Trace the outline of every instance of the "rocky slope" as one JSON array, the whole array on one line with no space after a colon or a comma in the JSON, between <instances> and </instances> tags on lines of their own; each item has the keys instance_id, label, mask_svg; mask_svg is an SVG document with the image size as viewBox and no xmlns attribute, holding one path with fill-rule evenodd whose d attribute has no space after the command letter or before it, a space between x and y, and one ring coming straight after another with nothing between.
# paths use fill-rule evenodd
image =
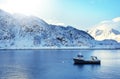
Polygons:
<instances>
[{"instance_id":1,"label":"rocky slope","mask_svg":"<svg viewBox=\"0 0 120 79\"><path fill-rule=\"evenodd\" d=\"M70 26L65 27L63 26L59 26L47 24L46 22L34 16L26 16L18 14L12 15L8 13L3 11L4 10L0 10L0 43L0 47L3 48L9 48L13 47L17 48L32 47L83 47L81 46L89 47L91 46L93 42L91 41L95 41L93 37L92 37L87 33L81 30L76 29Z\"/></svg>"},{"instance_id":2,"label":"rocky slope","mask_svg":"<svg viewBox=\"0 0 120 79\"><path fill-rule=\"evenodd\" d=\"M0 10L0 48L3 49L34 49L39 48L37 49L44 48L79 48L120 48L120 44L113 40L96 41L93 37L86 32L81 30L76 29L71 26L64 27L64 26L51 25L42 20L37 17L33 16L27 16L19 14L15 14L13 15L6 12L2 10Z\"/></svg>"}]
</instances>

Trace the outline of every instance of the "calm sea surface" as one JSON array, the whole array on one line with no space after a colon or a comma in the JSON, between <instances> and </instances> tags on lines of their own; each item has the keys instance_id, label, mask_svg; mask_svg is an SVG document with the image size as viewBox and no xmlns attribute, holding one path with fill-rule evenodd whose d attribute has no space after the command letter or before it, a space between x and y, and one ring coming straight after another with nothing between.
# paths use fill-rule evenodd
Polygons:
<instances>
[{"instance_id":1,"label":"calm sea surface","mask_svg":"<svg viewBox=\"0 0 120 79\"><path fill-rule=\"evenodd\" d=\"M0 79L120 79L120 50L0 50ZM100 60L101 58L101 65L74 65L73 62L72 58L76 56L79 53L77 52L81 52L84 55L85 59L89 59L91 55L97 56Z\"/></svg>"}]
</instances>

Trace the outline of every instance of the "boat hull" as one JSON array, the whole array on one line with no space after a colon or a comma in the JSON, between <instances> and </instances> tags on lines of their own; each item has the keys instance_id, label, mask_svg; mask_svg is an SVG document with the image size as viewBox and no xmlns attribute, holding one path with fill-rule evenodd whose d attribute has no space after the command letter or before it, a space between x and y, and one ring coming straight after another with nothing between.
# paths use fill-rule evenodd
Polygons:
<instances>
[{"instance_id":1,"label":"boat hull","mask_svg":"<svg viewBox=\"0 0 120 79\"><path fill-rule=\"evenodd\" d=\"M73 58L74 62L74 64L100 64L100 60L82 60L75 58Z\"/></svg>"}]
</instances>

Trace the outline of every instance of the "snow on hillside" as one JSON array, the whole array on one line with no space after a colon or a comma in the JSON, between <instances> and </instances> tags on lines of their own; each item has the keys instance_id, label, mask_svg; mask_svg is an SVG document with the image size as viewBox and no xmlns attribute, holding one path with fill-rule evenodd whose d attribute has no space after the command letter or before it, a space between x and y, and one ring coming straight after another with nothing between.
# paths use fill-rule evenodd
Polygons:
<instances>
[{"instance_id":1,"label":"snow on hillside","mask_svg":"<svg viewBox=\"0 0 120 79\"><path fill-rule=\"evenodd\" d=\"M19 14L15 14L13 15L6 12L2 10L0 10L0 45L0 49L26 49L31 48L29 49L52 48L120 48L120 44L115 41L111 40L101 41L97 41L90 35L86 32L72 27L73 26L67 26L67 27L55 25L51 25L42 20L37 17L33 16L27 16ZM119 33L115 31L115 33ZM110 42L112 43L109 43Z\"/></svg>"},{"instance_id":2,"label":"snow on hillside","mask_svg":"<svg viewBox=\"0 0 120 79\"><path fill-rule=\"evenodd\" d=\"M11 47L15 48L34 47L77 47L81 46L90 47L92 45L92 41L95 41L89 34L81 30L78 30L70 26L66 27L61 26L51 25L47 24L46 22L34 16L27 16L19 14L12 15L8 13L1 10L0 11L0 43L0 47L3 48L11 48Z\"/></svg>"},{"instance_id":3,"label":"snow on hillside","mask_svg":"<svg viewBox=\"0 0 120 79\"><path fill-rule=\"evenodd\" d=\"M89 30L88 33L92 36L97 40L106 40L106 39L110 40L114 40L118 42L120 42L120 32L114 29L107 26L98 26L96 27L95 27Z\"/></svg>"}]
</instances>

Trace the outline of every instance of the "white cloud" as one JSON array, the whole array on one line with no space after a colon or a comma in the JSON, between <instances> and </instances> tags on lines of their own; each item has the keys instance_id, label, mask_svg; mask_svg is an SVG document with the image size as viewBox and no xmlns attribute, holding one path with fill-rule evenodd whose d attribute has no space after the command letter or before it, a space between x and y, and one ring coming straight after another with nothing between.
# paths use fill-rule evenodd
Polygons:
<instances>
[{"instance_id":1,"label":"white cloud","mask_svg":"<svg viewBox=\"0 0 120 79\"><path fill-rule=\"evenodd\" d=\"M111 20L108 20L102 21L99 23L95 25L95 27L99 27L104 28L102 27L107 28L112 28L120 31L120 17L118 17Z\"/></svg>"},{"instance_id":2,"label":"white cloud","mask_svg":"<svg viewBox=\"0 0 120 79\"><path fill-rule=\"evenodd\" d=\"M56 23L56 25L60 25L65 26L65 24L63 23Z\"/></svg>"},{"instance_id":3,"label":"white cloud","mask_svg":"<svg viewBox=\"0 0 120 79\"><path fill-rule=\"evenodd\" d=\"M111 21L109 20L106 20L99 22L103 24L104 23L109 23Z\"/></svg>"},{"instance_id":4,"label":"white cloud","mask_svg":"<svg viewBox=\"0 0 120 79\"><path fill-rule=\"evenodd\" d=\"M61 22L57 21L59 20L55 20L49 19L51 20L45 20L47 23L55 25L60 25L65 26L65 24Z\"/></svg>"},{"instance_id":5,"label":"white cloud","mask_svg":"<svg viewBox=\"0 0 120 79\"><path fill-rule=\"evenodd\" d=\"M116 22L120 22L120 17L116 17L118 18L115 18L111 21Z\"/></svg>"}]
</instances>

